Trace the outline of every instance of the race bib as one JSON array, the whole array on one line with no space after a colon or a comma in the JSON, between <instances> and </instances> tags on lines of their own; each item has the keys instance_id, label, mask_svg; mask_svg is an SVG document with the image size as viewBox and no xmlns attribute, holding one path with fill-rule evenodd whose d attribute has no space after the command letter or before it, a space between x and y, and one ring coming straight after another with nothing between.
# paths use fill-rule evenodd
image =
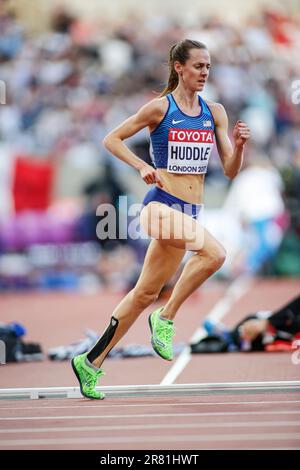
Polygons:
<instances>
[{"instance_id":1,"label":"race bib","mask_svg":"<svg viewBox=\"0 0 300 470\"><path fill-rule=\"evenodd\" d=\"M171 173L176 173L201 174L206 173L209 159L214 143L214 130L175 129L169 129L168 142L168 154L167 171Z\"/></svg>"}]
</instances>

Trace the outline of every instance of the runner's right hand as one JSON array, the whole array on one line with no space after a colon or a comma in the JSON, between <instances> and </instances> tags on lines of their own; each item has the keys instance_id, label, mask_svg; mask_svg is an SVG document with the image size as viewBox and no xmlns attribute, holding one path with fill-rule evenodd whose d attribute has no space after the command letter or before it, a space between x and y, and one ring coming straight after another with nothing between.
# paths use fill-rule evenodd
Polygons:
<instances>
[{"instance_id":1,"label":"runner's right hand","mask_svg":"<svg viewBox=\"0 0 300 470\"><path fill-rule=\"evenodd\" d=\"M143 180L144 180L146 184L156 184L160 187L163 188L163 185L158 173L158 171L154 169L154 168L147 164L140 170L140 174Z\"/></svg>"}]
</instances>

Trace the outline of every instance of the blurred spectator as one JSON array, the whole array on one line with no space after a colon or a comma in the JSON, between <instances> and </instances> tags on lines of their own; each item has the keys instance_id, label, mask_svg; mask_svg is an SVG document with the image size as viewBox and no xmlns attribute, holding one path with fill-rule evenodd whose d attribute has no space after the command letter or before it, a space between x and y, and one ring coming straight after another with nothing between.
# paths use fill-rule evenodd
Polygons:
<instances>
[{"instance_id":1,"label":"blurred spectator","mask_svg":"<svg viewBox=\"0 0 300 470\"><path fill-rule=\"evenodd\" d=\"M110 164L106 164L104 170L95 175L96 177L85 187L84 191L87 196L86 205L83 212L76 225L76 235L79 240L93 240L98 241L103 249L111 250L126 241L118 239L119 229L119 202L118 198L124 193L124 189L112 171L112 168ZM107 215L102 215L100 216L96 214L97 208L101 204L110 204L114 206L116 215L115 223L116 239L111 239L107 238L102 240L97 237L96 229L97 225Z\"/></svg>"},{"instance_id":2,"label":"blurred spectator","mask_svg":"<svg viewBox=\"0 0 300 470\"><path fill-rule=\"evenodd\" d=\"M287 223L284 204L282 196L283 186L280 174L278 172L266 157L253 159L250 157L252 162L235 178L231 186L225 202L223 208L226 217L228 213L236 218L240 224L244 233L243 238L244 240L243 245L245 270L253 274L260 272L265 262L272 258L275 254L281 242L285 228Z\"/></svg>"},{"instance_id":3,"label":"blurred spectator","mask_svg":"<svg viewBox=\"0 0 300 470\"><path fill-rule=\"evenodd\" d=\"M203 326L207 333L200 341L191 345L191 353L213 353L235 351L255 351L278 352L289 352L300 349L300 297L298 296L287 303L275 311L258 311L246 316L236 325L230 330L222 324L211 322L208 318L204 321Z\"/></svg>"}]
</instances>

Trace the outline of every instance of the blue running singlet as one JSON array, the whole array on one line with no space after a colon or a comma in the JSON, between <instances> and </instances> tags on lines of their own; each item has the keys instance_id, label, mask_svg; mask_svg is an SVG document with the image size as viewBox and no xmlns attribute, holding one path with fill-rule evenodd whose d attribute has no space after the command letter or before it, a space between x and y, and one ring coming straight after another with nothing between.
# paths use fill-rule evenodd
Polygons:
<instances>
[{"instance_id":1,"label":"blue running singlet","mask_svg":"<svg viewBox=\"0 0 300 470\"><path fill-rule=\"evenodd\" d=\"M197 116L190 116L181 111L176 102L172 94L168 94L167 97L169 104L167 112L162 120L150 135L150 154L156 168L165 168L169 173L186 174L203 174L207 172L208 161L214 144L214 132L215 128L213 116L206 102L199 95L199 103L201 107L201 113Z\"/></svg>"}]
</instances>

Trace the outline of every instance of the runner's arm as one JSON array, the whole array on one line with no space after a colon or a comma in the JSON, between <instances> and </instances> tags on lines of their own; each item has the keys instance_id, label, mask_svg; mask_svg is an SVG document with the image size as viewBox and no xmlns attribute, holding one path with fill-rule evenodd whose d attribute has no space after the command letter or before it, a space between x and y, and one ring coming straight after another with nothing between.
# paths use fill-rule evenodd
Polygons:
<instances>
[{"instance_id":1,"label":"runner's arm","mask_svg":"<svg viewBox=\"0 0 300 470\"><path fill-rule=\"evenodd\" d=\"M147 126L156 126L163 116L163 112L161 104L158 100L154 100L140 108L138 112L127 119L117 127L110 132L103 140L103 144L108 151L124 162L130 165L140 172L141 176L147 184L158 183L162 188L162 184L156 170L145 162L132 152L129 148L123 141L132 136Z\"/></svg>"},{"instance_id":2,"label":"runner's arm","mask_svg":"<svg viewBox=\"0 0 300 470\"><path fill-rule=\"evenodd\" d=\"M239 120L235 125L233 132L234 146L232 144L228 136L228 120L226 112L223 106L220 104L215 103L213 107L213 114L215 122L215 130L217 146L219 154L221 160L225 175L231 179L233 179L239 172L242 166L243 160L244 147L246 142L250 136L250 131L247 124Z\"/></svg>"}]
</instances>

